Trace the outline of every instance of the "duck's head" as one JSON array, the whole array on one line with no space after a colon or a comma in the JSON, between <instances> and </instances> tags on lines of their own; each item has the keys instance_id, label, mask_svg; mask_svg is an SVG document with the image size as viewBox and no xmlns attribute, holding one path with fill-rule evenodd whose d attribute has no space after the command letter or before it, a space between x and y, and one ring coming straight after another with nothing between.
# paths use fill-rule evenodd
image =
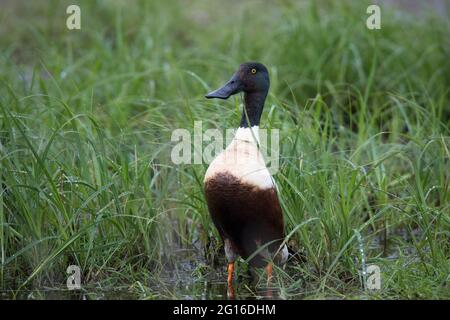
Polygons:
<instances>
[{"instance_id":1,"label":"duck's head","mask_svg":"<svg viewBox=\"0 0 450 320\"><path fill-rule=\"evenodd\" d=\"M268 70L263 64L256 62L248 62L240 65L238 70L224 86L207 94L205 97L209 99L213 98L226 99L235 94L242 92L247 94L256 93L263 94L265 97L269 89L270 84Z\"/></svg>"}]
</instances>

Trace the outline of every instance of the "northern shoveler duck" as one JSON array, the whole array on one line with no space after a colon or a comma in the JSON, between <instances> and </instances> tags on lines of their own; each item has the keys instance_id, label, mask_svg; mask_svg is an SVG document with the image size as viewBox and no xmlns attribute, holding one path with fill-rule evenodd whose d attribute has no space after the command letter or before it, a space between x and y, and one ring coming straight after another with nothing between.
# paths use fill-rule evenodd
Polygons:
<instances>
[{"instance_id":1,"label":"northern shoveler duck","mask_svg":"<svg viewBox=\"0 0 450 320\"><path fill-rule=\"evenodd\" d=\"M284 237L284 227L283 216L273 179L266 166L259 148L259 123L270 84L268 70L262 63L250 62L239 65L239 69L224 86L206 95L209 99L213 98L226 99L235 94L243 91L245 103L240 124L230 145L216 157L207 170L204 180L205 193L210 216L223 241L228 265L228 282L229 294L234 295L232 280L234 269L234 263L238 255L245 259L250 258L249 262L252 267L266 267L268 282L272 277L272 265L268 262L271 258L276 262L281 264L285 262L288 256L288 250L285 244L281 249Z\"/></svg>"}]
</instances>

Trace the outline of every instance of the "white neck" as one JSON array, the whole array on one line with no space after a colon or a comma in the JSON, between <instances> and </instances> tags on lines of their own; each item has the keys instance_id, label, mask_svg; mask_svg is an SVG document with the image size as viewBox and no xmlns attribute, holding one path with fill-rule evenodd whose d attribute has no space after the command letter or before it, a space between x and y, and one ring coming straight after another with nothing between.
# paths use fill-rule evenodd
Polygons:
<instances>
[{"instance_id":1,"label":"white neck","mask_svg":"<svg viewBox=\"0 0 450 320\"><path fill-rule=\"evenodd\" d=\"M254 126L250 128L239 127L236 132L234 139L235 140L250 142L256 142L258 145L260 140L259 135L259 126Z\"/></svg>"}]
</instances>

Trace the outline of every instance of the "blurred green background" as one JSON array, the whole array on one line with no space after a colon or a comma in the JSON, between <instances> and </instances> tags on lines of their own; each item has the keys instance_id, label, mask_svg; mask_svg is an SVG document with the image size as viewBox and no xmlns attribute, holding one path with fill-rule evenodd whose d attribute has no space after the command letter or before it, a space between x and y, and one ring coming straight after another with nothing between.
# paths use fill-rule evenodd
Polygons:
<instances>
[{"instance_id":1,"label":"blurred green background","mask_svg":"<svg viewBox=\"0 0 450 320\"><path fill-rule=\"evenodd\" d=\"M450 79L449 4L445 1L377 1L381 9L381 30L366 29L368 1L0 1L0 298L179 298L223 298L225 293L225 262L221 245L205 206L202 182L207 165L174 165L170 160L172 130L180 127L193 131L194 121L203 121L203 128L231 129L238 125L243 100L238 97L225 101L206 101L203 94L223 84L240 63L251 60L263 62L270 71L271 87L261 123L263 128L280 129L280 170L275 176L284 213L288 244L295 255L283 268L275 268L275 285L279 299L313 298L389 298L449 298L450 251L449 244L449 157ZM258 298L264 281L247 279L245 263L239 262L237 296ZM66 267L72 263L81 267L82 289L74 292L66 290ZM372 263L381 269L381 290L367 290L365 270ZM81 9L81 30L66 29L67 5L76 3Z\"/></svg>"}]
</instances>

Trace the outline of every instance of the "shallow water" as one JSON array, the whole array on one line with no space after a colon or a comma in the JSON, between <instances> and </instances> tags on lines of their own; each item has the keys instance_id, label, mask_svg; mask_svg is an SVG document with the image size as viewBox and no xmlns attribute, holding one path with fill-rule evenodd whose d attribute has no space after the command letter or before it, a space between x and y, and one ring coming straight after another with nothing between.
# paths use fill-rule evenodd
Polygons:
<instances>
[{"instance_id":1,"label":"shallow water","mask_svg":"<svg viewBox=\"0 0 450 320\"><path fill-rule=\"evenodd\" d=\"M119 289L113 289L93 287L83 287L79 290L69 290L65 288L41 288L33 290L13 291L4 291L0 292L0 300L15 299L25 299L38 300L42 299L53 300L107 300L152 299L173 299L196 300L224 300L229 299L227 289L227 285L225 281L220 281L203 279L192 281L184 281L177 283L166 282L158 286L152 286L150 293L131 291L127 288ZM252 288L248 283L234 285L235 291L234 299L240 300L253 299L275 299L279 298L275 290L264 290Z\"/></svg>"},{"instance_id":2,"label":"shallow water","mask_svg":"<svg viewBox=\"0 0 450 320\"><path fill-rule=\"evenodd\" d=\"M148 273L140 279L138 275L129 281L122 280L119 287L104 283L109 279L103 279L98 283L81 284L81 290L68 290L64 281L57 281L57 284L40 287L32 290L6 291L0 291L0 299L40 299L63 300L83 300L160 299L212 300L219 299L229 299L228 295L226 267L225 261L218 266L214 268L204 260L197 250L174 250L169 263L165 264L162 270ZM255 272L249 272L241 262L235 272L234 283L234 299L279 299L275 289L268 290L257 284L259 277Z\"/></svg>"}]
</instances>

